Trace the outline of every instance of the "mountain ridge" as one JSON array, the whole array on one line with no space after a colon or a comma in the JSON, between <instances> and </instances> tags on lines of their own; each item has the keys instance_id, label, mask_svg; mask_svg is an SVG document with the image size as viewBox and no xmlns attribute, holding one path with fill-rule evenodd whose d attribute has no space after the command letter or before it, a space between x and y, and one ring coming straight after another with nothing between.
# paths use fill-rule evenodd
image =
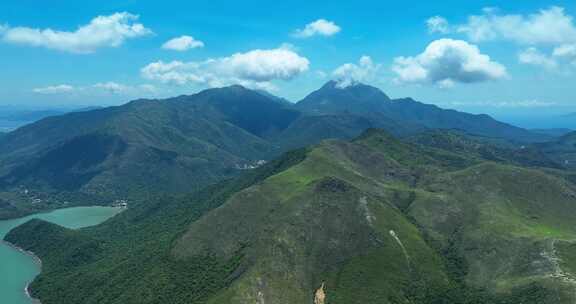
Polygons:
<instances>
[{"instance_id":1,"label":"mountain ridge","mask_svg":"<svg viewBox=\"0 0 576 304\"><path fill-rule=\"evenodd\" d=\"M17 130L3 137L0 150L4 173L2 179L4 185L13 189L11 193L20 196L23 208L32 197L23 192L79 192L101 196L109 201L126 197L129 193L144 194L148 189L171 192L189 191L236 174L235 167L265 158L278 148L250 131L250 126L242 126L243 121L232 121L234 113L220 111L221 105L212 105L204 100L204 94L195 97L183 96L166 100L135 100L123 106L48 118ZM118 138L125 147L120 151L102 150L98 138ZM44 204L36 204L35 208L46 208L62 206L65 200L56 197L51 201L46 198ZM77 155L77 163L70 163L64 167L54 167L55 160L69 158L71 153ZM90 150L108 151L95 162L88 161ZM273 131L275 121L268 125L264 125L261 131ZM65 180L73 182L67 185L57 180ZM77 138L94 139L78 142ZM90 167L83 166L82 163L91 163ZM276 103L270 102L277 109Z\"/></svg>"},{"instance_id":2,"label":"mountain ridge","mask_svg":"<svg viewBox=\"0 0 576 304\"><path fill-rule=\"evenodd\" d=\"M379 89L359 83L341 89L335 82L329 82L308 96L309 105L313 106L321 99L337 105L336 109L317 112L312 109L302 109L308 102L303 101L293 105L271 95L239 86L209 89L193 94L164 99L136 99L124 105L46 118L0 137L0 196L22 212L11 215L0 210L0 217L14 216L36 211L67 206L71 203L95 204L142 196L152 192L175 192L190 191L239 174L242 168L251 167L263 160L269 160L288 150L315 144L326 138L352 139L368 128L383 128L397 136L409 136L433 128L458 128L470 133L523 140L530 136L528 131L497 122L486 116L472 116L408 100L400 102L392 100ZM545 136L535 135L533 140ZM97 158L93 152L101 153Z\"/></svg>"},{"instance_id":3,"label":"mountain ridge","mask_svg":"<svg viewBox=\"0 0 576 304\"><path fill-rule=\"evenodd\" d=\"M310 94L300 101L296 103L296 107L312 113L337 113L348 112L375 117L384 117L400 122L423 126L427 128L460 129L473 134L504 138L521 142L540 141L551 139L545 135L536 136L527 130L500 122L485 114L470 114L453 110L447 110L431 104L425 104L410 98L391 99L379 89L368 85L358 84L343 88L338 87L337 82L331 81L326 84L320 89Z\"/></svg>"},{"instance_id":4,"label":"mountain ridge","mask_svg":"<svg viewBox=\"0 0 576 304\"><path fill-rule=\"evenodd\" d=\"M26 224L12 231L6 240L38 253L45 263L45 270L32 285L33 294L48 304L66 299L71 303L206 303L215 304L267 302L288 303L313 302L315 291L323 286L328 303L402 303L429 304L436 303L561 304L574 302L572 277L575 270L568 264L555 265L558 257L572 256L576 251L569 241L576 237L573 213L576 185L536 168L526 168L504 160L494 160L472 155L460 148L466 139L417 144L398 139L383 130L369 129L353 141L327 140L313 147L293 152L228 183L240 185L229 188L225 183L195 194L181 202L166 204L160 199L131 208L103 225L68 236L38 221ZM69 245L64 250L52 253L45 248L51 244L36 235L46 233L49 239ZM76 266L63 267L71 258L92 253ZM212 206L202 211L192 211L201 206Z\"/></svg>"}]
</instances>

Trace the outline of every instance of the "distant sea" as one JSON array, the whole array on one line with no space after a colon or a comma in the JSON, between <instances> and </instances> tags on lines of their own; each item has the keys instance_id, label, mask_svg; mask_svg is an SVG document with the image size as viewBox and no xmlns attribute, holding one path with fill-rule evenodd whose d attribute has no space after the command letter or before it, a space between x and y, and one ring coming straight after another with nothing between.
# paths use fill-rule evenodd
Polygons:
<instances>
[{"instance_id":1,"label":"distant sea","mask_svg":"<svg viewBox=\"0 0 576 304\"><path fill-rule=\"evenodd\" d=\"M539 129L562 128L576 130L576 115L546 116L518 116L494 115L495 118L507 123L524 128L531 129Z\"/></svg>"}]
</instances>

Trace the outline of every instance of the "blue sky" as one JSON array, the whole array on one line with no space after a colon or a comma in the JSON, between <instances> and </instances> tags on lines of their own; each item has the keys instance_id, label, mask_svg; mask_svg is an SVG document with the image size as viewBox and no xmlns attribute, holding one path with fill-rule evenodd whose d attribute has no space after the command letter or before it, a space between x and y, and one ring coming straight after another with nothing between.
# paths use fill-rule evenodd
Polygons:
<instances>
[{"instance_id":1,"label":"blue sky","mask_svg":"<svg viewBox=\"0 0 576 304\"><path fill-rule=\"evenodd\" d=\"M114 105L140 97L166 97L181 94L190 94L207 87L240 83L250 87L265 88L280 96L296 101L328 80L336 79L345 84L357 80L378 86L392 97L410 97L445 107L497 115L537 115L576 112L576 21L576 3L572 1L456 1L286 1L93 1L58 1L4 0L0 5L0 104L56 106L65 105ZM94 26L94 18L99 16L106 25ZM85 27L85 32L77 32L79 27Z\"/></svg>"}]
</instances>

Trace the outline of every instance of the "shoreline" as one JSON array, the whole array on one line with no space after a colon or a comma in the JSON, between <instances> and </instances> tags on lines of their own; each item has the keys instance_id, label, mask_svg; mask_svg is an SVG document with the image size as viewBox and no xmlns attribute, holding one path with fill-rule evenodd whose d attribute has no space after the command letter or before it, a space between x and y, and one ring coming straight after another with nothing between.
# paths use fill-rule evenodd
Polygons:
<instances>
[{"instance_id":1,"label":"shoreline","mask_svg":"<svg viewBox=\"0 0 576 304\"><path fill-rule=\"evenodd\" d=\"M39 299L32 297L30 293L29 288L30 283L27 283L24 290L26 295L29 298L33 304L41 304L41 301Z\"/></svg>"},{"instance_id":2,"label":"shoreline","mask_svg":"<svg viewBox=\"0 0 576 304\"><path fill-rule=\"evenodd\" d=\"M26 295L23 298L27 304L41 304L40 300L32 296L33 291L31 285L38 277L41 273L43 268L43 261L32 251L26 250L4 239L4 238L11 230L20 225L33 218L42 218L41 214L56 212L59 210L67 209L86 208L103 208L110 209L110 212L95 212L96 220L90 217L86 217L88 223L72 225L76 228L68 228L74 230L99 224L108 219L124 211L124 208L109 206L90 206L85 205L66 208L60 208L38 213L39 216L30 215L19 218L0 221L7 221L7 226L2 226L2 229L0 239L0 247L5 245L8 251L13 250L25 255L24 259L32 258L36 275L31 278L26 278L11 290L9 290L10 294L17 295L21 295L22 289ZM68 227L64 225L57 222L47 221L63 227ZM87 215L90 216L92 213L88 211ZM80 211L80 214L84 214L84 211ZM27 267L31 267L29 264Z\"/></svg>"},{"instance_id":3,"label":"shoreline","mask_svg":"<svg viewBox=\"0 0 576 304\"><path fill-rule=\"evenodd\" d=\"M40 258L31 251L26 250L17 246L14 244L4 240L1 240L1 243L6 245L11 248L20 252L32 258L37 266L39 267L39 272L43 271L42 270L42 262ZM24 292L29 299L30 299L33 304L41 304L41 301L39 299L32 297L31 293L30 292L30 285L32 282L36 277L34 277L32 281L26 283L26 285L24 289Z\"/></svg>"},{"instance_id":4,"label":"shoreline","mask_svg":"<svg viewBox=\"0 0 576 304\"><path fill-rule=\"evenodd\" d=\"M63 209L82 207L103 207L122 208L126 208L128 207L113 206L115 205L105 204L93 204L95 205L90 204L84 205L86 204L78 204L80 205L62 206L56 208L31 211L28 211L14 216L0 217L0 221L3 221L14 220L38 214L44 214L49 213Z\"/></svg>"}]
</instances>

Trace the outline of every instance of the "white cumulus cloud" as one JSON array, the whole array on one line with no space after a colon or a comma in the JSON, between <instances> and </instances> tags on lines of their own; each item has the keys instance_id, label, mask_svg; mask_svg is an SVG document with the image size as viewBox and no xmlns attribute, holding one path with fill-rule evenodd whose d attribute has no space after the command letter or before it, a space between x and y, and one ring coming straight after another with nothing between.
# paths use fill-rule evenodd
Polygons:
<instances>
[{"instance_id":1,"label":"white cumulus cloud","mask_svg":"<svg viewBox=\"0 0 576 304\"><path fill-rule=\"evenodd\" d=\"M94 53L98 48L111 47L117 47L121 45L128 39L139 37L153 33L141 23L136 23L139 17L135 15L124 12L105 16L99 16L91 20L89 24L83 25L79 27L74 31L64 31L49 29L51 28L42 29L26 27L12 27L6 26L0 33L2 40L8 43L19 44L37 47L41 47L79 54Z\"/></svg>"},{"instance_id":2,"label":"white cumulus cloud","mask_svg":"<svg viewBox=\"0 0 576 304\"><path fill-rule=\"evenodd\" d=\"M576 67L576 44L565 44L554 48L549 54L543 52L539 49L535 47L531 47L519 52L518 59L520 63L544 67L550 70L562 70L566 71L571 67Z\"/></svg>"},{"instance_id":3,"label":"white cumulus cloud","mask_svg":"<svg viewBox=\"0 0 576 304\"><path fill-rule=\"evenodd\" d=\"M308 59L299 55L288 47L281 47L276 49L258 49L243 53L237 53L227 57L190 62L174 61L169 62L159 61L151 63L141 69L141 75L146 79L181 85L192 83L212 87L234 84L239 84L249 86L270 87L269 82L275 80L290 80L308 70L309 64Z\"/></svg>"},{"instance_id":4,"label":"white cumulus cloud","mask_svg":"<svg viewBox=\"0 0 576 304\"><path fill-rule=\"evenodd\" d=\"M56 85L37 88L33 89L33 92L40 94L59 94L72 92L76 89L73 86L65 84L60 84L62 85Z\"/></svg>"},{"instance_id":5,"label":"white cumulus cloud","mask_svg":"<svg viewBox=\"0 0 576 304\"><path fill-rule=\"evenodd\" d=\"M428 19L427 19L426 23L428 28L429 33L437 33L446 34L450 32L450 26L448 20L443 17L439 16L435 16Z\"/></svg>"},{"instance_id":6,"label":"white cumulus cloud","mask_svg":"<svg viewBox=\"0 0 576 304\"><path fill-rule=\"evenodd\" d=\"M555 69L558 65L557 61L554 58L543 53L535 47L530 47L520 52L518 56L519 63L541 66L550 69Z\"/></svg>"},{"instance_id":7,"label":"white cumulus cloud","mask_svg":"<svg viewBox=\"0 0 576 304\"><path fill-rule=\"evenodd\" d=\"M503 14L499 8L484 8L482 14L469 16L466 23L452 26L444 18L437 19L431 18L428 22L429 31L450 34L458 33L466 35L468 39L474 42L499 41L507 41L523 46L523 49L518 52L518 59L519 63L543 67L549 71L556 70L567 70L576 66L576 26L573 16L567 13L563 7L552 6L530 14Z\"/></svg>"},{"instance_id":8,"label":"white cumulus cloud","mask_svg":"<svg viewBox=\"0 0 576 304\"><path fill-rule=\"evenodd\" d=\"M576 44L570 44L566 45L562 45L554 49L553 55L557 57L564 57L571 58L569 57L576 59Z\"/></svg>"},{"instance_id":9,"label":"white cumulus cloud","mask_svg":"<svg viewBox=\"0 0 576 304\"><path fill-rule=\"evenodd\" d=\"M478 47L462 40L444 39L440 39L429 44L423 53L413 57L396 57L392 69L397 75L395 82L405 84L432 84L441 87L448 87L452 86L456 83L473 83L494 80L503 78L507 76L507 72L505 67L499 63L491 60L489 56L481 53Z\"/></svg>"},{"instance_id":10,"label":"white cumulus cloud","mask_svg":"<svg viewBox=\"0 0 576 304\"><path fill-rule=\"evenodd\" d=\"M576 66L576 43L574 44L569 44L561 45L557 47L553 50L553 52L552 56L561 62L567 62L571 64L573 65L571 66Z\"/></svg>"},{"instance_id":11,"label":"white cumulus cloud","mask_svg":"<svg viewBox=\"0 0 576 304\"><path fill-rule=\"evenodd\" d=\"M543 9L533 14L524 15L516 14L508 14L506 15L498 14L498 10L484 10L484 14L471 16L468 18L468 22L457 27L457 31L466 34L470 40L476 42L496 40L505 40L527 45L546 44L550 45L570 43L576 42L576 28L571 15L566 14L565 9L561 7L554 6L547 9Z\"/></svg>"},{"instance_id":12,"label":"white cumulus cloud","mask_svg":"<svg viewBox=\"0 0 576 304\"><path fill-rule=\"evenodd\" d=\"M347 63L342 65L333 71L332 75L337 82L339 87L347 87L357 82L367 82L371 81L375 79L381 67L381 64L375 64L372 59L368 56L362 56L359 60L358 64L352 63Z\"/></svg>"},{"instance_id":13,"label":"white cumulus cloud","mask_svg":"<svg viewBox=\"0 0 576 304\"><path fill-rule=\"evenodd\" d=\"M191 49L204 47L204 43L201 41L196 39L191 36L184 35L179 37L171 39L163 44L162 47L163 49L179 51L186 51Z\"/></svg>"},{"instance_id":14,"label":"white cumulus cloud","mask_svg":"<svg viewBox=\"0 0 576 304\"><path fill-rule=\"evenodd\" d=\"M323 19L319 19L306 25L303 29L299 29L294 32L293 36L299 38L308 38L314 36L332 36L340 32L341 28L334 22Z\"/></svg>"}]
</instances>

